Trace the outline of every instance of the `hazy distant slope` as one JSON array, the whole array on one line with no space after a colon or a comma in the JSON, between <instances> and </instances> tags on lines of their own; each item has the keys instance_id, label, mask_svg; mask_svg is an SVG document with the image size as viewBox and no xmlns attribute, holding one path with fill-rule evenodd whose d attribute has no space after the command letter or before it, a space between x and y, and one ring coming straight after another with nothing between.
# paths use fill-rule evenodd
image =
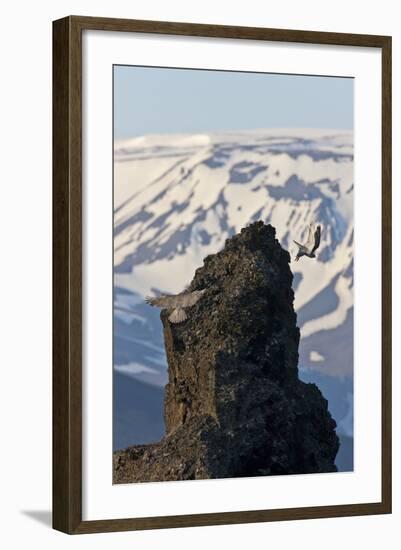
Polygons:
<instances>
[{"instance_id":1,"label":"hazy distant slope","mask_svg":"<svg viewBox=\"0 0 401 550\"><path fill-rule=\"evenodd\" d=\"M164 433L163 410L163 391L160 387L150 386L132 378L119 373L115 371L113 383L113 410L114 418L113 441L113 450L122 449L136 442L147 443L158 441Z\"/></svg>"}]
</instances>

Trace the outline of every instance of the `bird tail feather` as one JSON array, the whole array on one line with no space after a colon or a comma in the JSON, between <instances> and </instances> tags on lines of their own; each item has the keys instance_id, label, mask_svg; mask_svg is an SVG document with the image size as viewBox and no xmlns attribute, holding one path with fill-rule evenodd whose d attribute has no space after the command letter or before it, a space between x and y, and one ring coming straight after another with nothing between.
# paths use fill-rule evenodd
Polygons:
<instances>
[{"instance_id":1,"label":"bird tail feather","mask_svg":"<svg viewBox=\"0 0 401 550\"><path fill-rule=\"evenodd\" d=\"M183 322L187 319L187 315L184 309L182 308L175 308L168 318L170 322L174 324Z\"/></svg>"}]
</instances>

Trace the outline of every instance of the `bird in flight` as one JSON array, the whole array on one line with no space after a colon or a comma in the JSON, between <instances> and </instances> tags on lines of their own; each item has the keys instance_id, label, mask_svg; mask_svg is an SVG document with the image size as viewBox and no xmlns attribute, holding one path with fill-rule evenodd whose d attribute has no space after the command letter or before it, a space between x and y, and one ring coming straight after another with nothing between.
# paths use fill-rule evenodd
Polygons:
<instances>
[{"instance_id":1,"label":"bird in flight","mask_svg":"<svg viewBox=\"0 0 401 550\"><path fill-rule=\"evenodd\" d=\"M174 324L184 322L188 317L185 309L194 305L195 305L206 291L206 289L202 290L198 290L191 292L183 292L176 295L162 295L158 297L146 297L145 300L149 305L161 308L162 309L173 309L172 313L168 317L169 321Z\"/></svg>"},{"instance_id":2,"label":"bird in flight","mask_svg":"<svg viewBox=\"0 0 401 550\"><path fill-rule=\"evenodd\" d=\"M299 249L295 259L295 261L299 261L302 256L306 256L312 258L316 258L315 252L320 245L321 233L321 227L322 226L318 225L315 231L314 224L310 224L309 228L308 239L305 244L301 244L294 240L294 242L298 247Z\"/></svg>"}]
</instances>

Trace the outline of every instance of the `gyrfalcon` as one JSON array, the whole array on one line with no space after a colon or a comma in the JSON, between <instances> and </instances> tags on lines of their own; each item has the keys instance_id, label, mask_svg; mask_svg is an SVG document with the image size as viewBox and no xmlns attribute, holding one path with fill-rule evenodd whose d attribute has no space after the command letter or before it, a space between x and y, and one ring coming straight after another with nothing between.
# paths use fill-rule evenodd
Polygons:
<instances>
[{"instance_id":1,"label":"gyrfalcon","mask_svg":"<svg viewBox=\"0 0 401 550\"><path fill-rule=\"evenodd\" d=\"M320 245L321 233L321 227L322 226L318 225L315 231L314 224L310 224L309 228L308 239L305 244L301 244L294 240L294 242L299 248L295 261L299 261L302 256L306 256L312 258L316 258L315 252Z\"/></svg>"},{"instance_id":2,"label":"gyrfalcon","mask_svg":"<svg viewBox=\"0 0 401 550\"><path fill-rule=\"evenodd\" d=\"M195 305L206 291L206 289L198 290L191 292L183 292L176 295L162 295L158 297L146 297L145 300L149 305L158 307L162 309L173 309L172 313L170 314L168 318L171 323L181 323L187 319L187 314L185 309L194 305Z\"/></svg>"}]
</instances>

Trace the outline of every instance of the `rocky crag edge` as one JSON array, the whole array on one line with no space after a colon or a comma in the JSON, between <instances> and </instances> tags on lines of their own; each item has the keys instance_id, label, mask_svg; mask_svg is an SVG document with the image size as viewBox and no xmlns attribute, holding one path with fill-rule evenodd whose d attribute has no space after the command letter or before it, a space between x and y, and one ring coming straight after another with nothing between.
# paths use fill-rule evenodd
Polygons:
<instances>
[{"instance_id":1,"label":"rocky crag edge","mask_svg":"<svg viewBox=\"0 0 401 550\"><path fill-rule=\"evenodd\" d=\"M114 453L113 482L118 483L316 473L337 471L335 459L339 446L335 423L328 410L328 403L316 385L302 382L298 376L298 348L300 335L293 306L292 274L289 266L290 257L275 238L275 228L262 222L255 222L227 241L223 250L205 258L203 266L196 270L188 291L208 289L200 301L188 311L188 321L174 326L168 320L168 311L161 312L168 365L168 383L165 389L164 412L166 434L160 442L144 445L136 445Z\"/></svg>"}]
</instances>

